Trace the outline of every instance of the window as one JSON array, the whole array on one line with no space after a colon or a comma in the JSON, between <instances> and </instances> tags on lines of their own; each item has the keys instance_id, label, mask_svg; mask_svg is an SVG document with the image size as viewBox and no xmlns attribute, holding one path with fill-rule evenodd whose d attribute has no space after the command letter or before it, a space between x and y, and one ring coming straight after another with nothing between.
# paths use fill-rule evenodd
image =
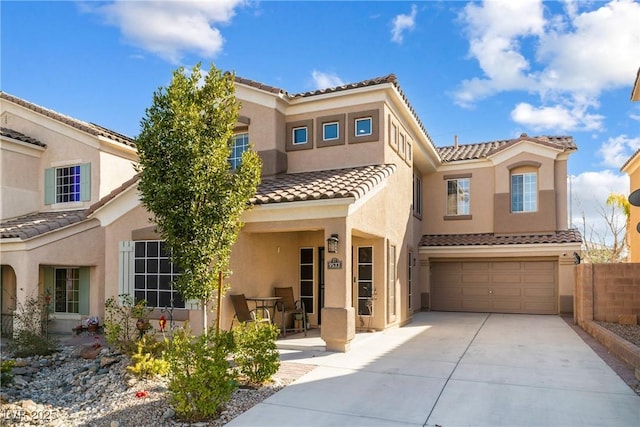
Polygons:
<instances>
[{"instance_id":1,"label":"window","mask_svg":"<svg viewBox=\"0 0 640 427\"><path fill-rule=\"evenodd\" d=\"M404 134L400 133L399 142L399 153L402 158L406 157L405 156L406 146L406 137Z\"/></svg>"},{"instance_id":2,"label":"window","mask_svg":"<svg viewBox=\"0 0 640 427\"><path fill-rule=\"evenodd\" d=\"M56 168L56 203L75 202L80 200L80 165L75 165L73 166Z\"/></svg>"},{"instance_id":3,"label":"window","mask_svg":"<svg viewBox=\"0 0 640 427\"><path fill-rule=\"evenodd\" d=\"M339 123L337 122L332 122L330 123L323 123L323 139L324 141L331 140L335 140L339 138Z\"/></svg>"},{"instance_id":4,"label":"window","mask_svg":"<svg viewBox=\"0 0 640 427\"><path fill-rule=\"evenodd\" d=\"M229 160L232 169L235 170L240 166L243 153L248 150L249 146L249 140L248 133L241 133L233 136L231 143L231 152Z\"/></svg>"},{"instance_id":5,"label":"window","mask_svg":"<svg viewBox=\"0 0 640 427\"><path fill-rule=\"evenodd\" d=\"M313 248L300 248L300 298L304 305L307 313L313 313L314 309L313 301L314 275L314 252Z\"/></svg>"},{"instance_id":6,"label":"window","mask_svg":"<svg viewBox=\"0 0 640 427\"><path fill-rule=\"evenodd\" d=\"M305 144L308 142L307 131L307 127L296 127L298 128L293 128L292 132L292 140L294 145L301 144Z\"/></svg>"},{"instance_id":7,"label":"window","mask_svg":"<svg viewBox=\"0 0 640 427\"><path fill-rule=\"evenodd\" d=\"M54 277L55 277L54 288L54 311L57 313L79 313L80 274L79 272L79 268L55 268Z\"/></svg>"},{"instance_id":8,"label":"window","mask_svg":"<svg viewBox=\"0 0 640 427\"><path fill-rule=\"evenodd\" d=\"M357 307L358 315L365 316L373 316L373 247L367 246L365 247L358 247L357 252Z\"/></svg>"},{"instance_id":9,"label":"window","mask_svg":"<svg viewBox=\"0 0 640 427\"><path fill-rule=\"evenodd\" d=\"M511 212L533 212L537 211L537 174L533 172L531 173L512 174L511 179Z\"/></svg>"},{"instance_id":10,"label":"window","mask_svg":"<svg viewBox=\"0 0 640 427\"><path fill-rule=\"evenodd\" d=\"M185 304L181 296L173 286L173 282L180 274L178 266L173 264L169 259L164 241L136 241L134 252L134 294L136 302L145 299L149 307L153 307L162 308L166 307L185 308Z\"/></svg>"},{"instance_id":11,"label":"window","mask_svg":"<svg viewBox=\"0 0 640 427\"><path fill-rule=\"evenodd\" d=\"M367 136L372 134L372 120L371 116L366 118L355 119L355 137L363 136Z\"/></svg>"},{"instance_id":12,"label":"window","mask_svg":"<svg viewBox=\"0 0 640 427\"><path fill-rule=\"evenodd\" d=\"M470 215L470 179L466 178L461 178L459 179L453 179L447 180L447 215Z\"/></svg>"},{"instance_id":13,"label":"window","mask_svg":"<svg viewBox=\"0 0 640 427\"><path fill-rule=\"evenodd\" d=\"M422 189L421 176L414 174L413 185L413 211L416 216L421 217L422 215Z\"/></svg>"},{"instance_id":14,"label":"window","mask_svg":"<svg viewBox=\"0 0 640 427\"><path fill-rule=\"evenodd\" d=\"M45 204L49 205L59 203L68 203L90 201L90 163L85 164L75 164L49 168L45 170Z\"/></svg>"}]
</instances>

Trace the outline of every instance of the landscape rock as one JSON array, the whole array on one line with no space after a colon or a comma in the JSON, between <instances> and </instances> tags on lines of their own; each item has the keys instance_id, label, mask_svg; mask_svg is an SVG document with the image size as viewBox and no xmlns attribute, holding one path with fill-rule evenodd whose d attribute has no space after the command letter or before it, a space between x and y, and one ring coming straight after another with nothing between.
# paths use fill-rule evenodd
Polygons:
<instances>
[{"instance_id":1,"label":"landscape rock","mask_svg":"<svg viewBox=\"0 0 640 427\"><path fill-rule=\"evenodd\" d=\"M77 356L88 347L62 346L59 353L49 357L37 357L24 359L22 366L28 370L31 363L37 362L40 367L28 376L15 376L12 382L2 386L2 401L0 405L0 413L31 413L39 416L24 416L11 420L8 425L20 427L43 426L57 427L78 426L117 427L142 426L194 426L179 420L168 402L167 379L162 377L150 379L135 379L126 370L129 360L126 356L114 353L109 349L98 348L95 354L98 359L89 359ZM294 377L278 378L268 386L253 390L236 390L218 418L197 424L204 426L221 426L282 388L302 374ZM136 398L136 392L142 390L147 391L144 398ZM49 360L49 364L42 364L41 360ZM5 425L4 420L0 420L0 425Z\"/></svg>"},{"instance_id":2,"label":"landscape rock","mask_svg":"<svg viewBox=\"0 0 640 427\"><path fill-rule=\"evenodd\" d=\"M80 351L79 356L84 359L96 359L101 350L101 348L100 347L96 348L92 346L83 346Z\"/></svg>"}]
</instances>

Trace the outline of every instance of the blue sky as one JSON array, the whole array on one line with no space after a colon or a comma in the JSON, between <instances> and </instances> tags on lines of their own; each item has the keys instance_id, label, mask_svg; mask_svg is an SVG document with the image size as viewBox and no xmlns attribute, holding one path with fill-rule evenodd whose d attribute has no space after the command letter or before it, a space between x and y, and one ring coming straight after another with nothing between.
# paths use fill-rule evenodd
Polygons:
<instances>
[{"instance_id":1,"label":"blue sky","mask_svg":"<svg viewBox=\"0 0 640 427\"><path fill-rule=\"evenodd\" d=\"M156 1L1 1L1 90L76 118L93 122L131 136L138 135L139 123L151 101L153 90L168 84L173 70L182 65L189 68L198 62L220 68L295 93L359 81L394 73L437 146L451 145L456 134L462 144L517 137L522 131L532 135L572 135L580 149L568 161L574 197L574 218L584 212L588 222L599 219L598 207L610 192L629 193L628 179L619 172L620 167L640 145L640 103L630 102L631 89L640 65L640 2L628 0L612 1L541 2L537 0L469 2L461 1L342 1L322 2L221 0L207 3Z\"/></svg>"}]
</instances>

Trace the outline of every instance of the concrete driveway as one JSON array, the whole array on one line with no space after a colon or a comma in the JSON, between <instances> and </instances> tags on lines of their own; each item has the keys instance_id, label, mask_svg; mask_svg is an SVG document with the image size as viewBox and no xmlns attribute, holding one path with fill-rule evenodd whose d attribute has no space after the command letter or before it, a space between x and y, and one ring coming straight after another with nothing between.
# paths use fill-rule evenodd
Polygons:
<instances>
[{"instance_id":1,"label":"concrete driveway","mask_svg":"<svg viewBox=\"0 0 640 427\"><path fill-rule=\"evenodd\" d=\"M404 327L374 334L359 342L347 353L330 353L314 350L282 352L282 360L317 365L317 368L232 421L229 426L451 426L640 426L640 399L559 316L425 312L416 314L412 323Z\"/></svg>"}]
</instances>

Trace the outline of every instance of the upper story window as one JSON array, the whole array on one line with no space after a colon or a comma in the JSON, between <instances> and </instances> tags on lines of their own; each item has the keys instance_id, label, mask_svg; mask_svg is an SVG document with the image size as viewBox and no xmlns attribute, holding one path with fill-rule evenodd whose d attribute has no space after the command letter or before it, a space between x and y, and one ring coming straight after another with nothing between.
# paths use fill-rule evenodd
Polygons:
<instances>
[{"instance_id":1,"label":"upper story window","mask_svg":"<svg viewBox=\"0 0 640 427\"><path fill-rule=\"evenodd\" d=\"M303 127L296 127L292 129L292 141L294 145L302 144L306 144L308 141L308 131L306 126L301 126Z\"/></svg>"},{"instance_id":2,"label":"upper story window","mask_svg":"<svg viewBox=\"0 0 640 427\"><path fill-rule=\"evenodd\" d=\"M56 202L58 203L73 202L80 201L80 165L75 165L73 166L56 168Z\"/></svg>"},{"instance_id":3,"label":"upper story window","mask_svg":"<svg viewBox=\"0 0 640 427\"><path fill-rule=\"evenodd\" d=\"M168 307L185 308L185 304L180 294L173 286L173 282L180 274L178 266L170 262L164 241L136 241L134 253L134 293L136 302L146 299L148 307L161 308Z\"/></svg>"},{"instance_id":4,"label":"upper story window","mask_svg":"<svg viewBox=\"0 0 640 427\"><path fill-rule=\"evenodd\" d=\"M49 168L45 170L45 204L49 205L63 203L90 201L90 177L91 179L90 162L83 164L75 164Z\"/></svg>"},{"instance_id":5,"label":"upper story window","mask_svg":"<svg viewBox=\"0 0 640 427\"><path fill-rule=\"evenodd\" d=\"M421 178L418 174L414 174L413 183L413 214L421 218L422 214L422 185Z\"/></svg>"},{"instance_id":6,"label":"upper story window","mask_svg":"<svg viewBox=\"0 0 640 427\"><path fill-rule=\"evenodd\" d=\"M355 136L357 137L364 136L368 136L372 134L372 119L370 116L365 118L360 118L355 120Z\"/></svg>"},{"instance_id":7,"label":"upper story window","mask_svg":"<svg viewBox=\"0 0 640 427\"><path fill-rule=\"evenodd\" d=\"M323 141L333 140L337 140L339 137L339 123L337 122L332 122L328 123L323 123Z\"/></svg>"},{"instance_id":8,"label":"upper story window","mask_svg":"<svg viewBox=\"0 0 640 427\"><path fill-rule=\"evenodd\" d=\"M470 178L458 178L456 179L451 179L447 180L447 204L446 208L447 210L446 215L470 215Z\"/></svg>"},{"instance_id":9,"label":"upper story window","mask_svg":"<svg viewBox=\"0 0 640 427\"><path fill-rule=\"evenodd\" d=\"M249 138L248 133L240 133L232 136L231 147L231 153L229 159L230 165L233 170L237 169L241 163L242 154L249 149Z\"/></svg>"},{"instance_id":10,"label":"upper story window","mask_svg":"<svg viewBox=\"0 0 640 427\"><path fill-rule=\"evenodd\" d=\"M537 173L533 172L528 172L526 173L515 173L511 175L511 212L533 212L537 211Z\"/></svg>"}]
</instances>

